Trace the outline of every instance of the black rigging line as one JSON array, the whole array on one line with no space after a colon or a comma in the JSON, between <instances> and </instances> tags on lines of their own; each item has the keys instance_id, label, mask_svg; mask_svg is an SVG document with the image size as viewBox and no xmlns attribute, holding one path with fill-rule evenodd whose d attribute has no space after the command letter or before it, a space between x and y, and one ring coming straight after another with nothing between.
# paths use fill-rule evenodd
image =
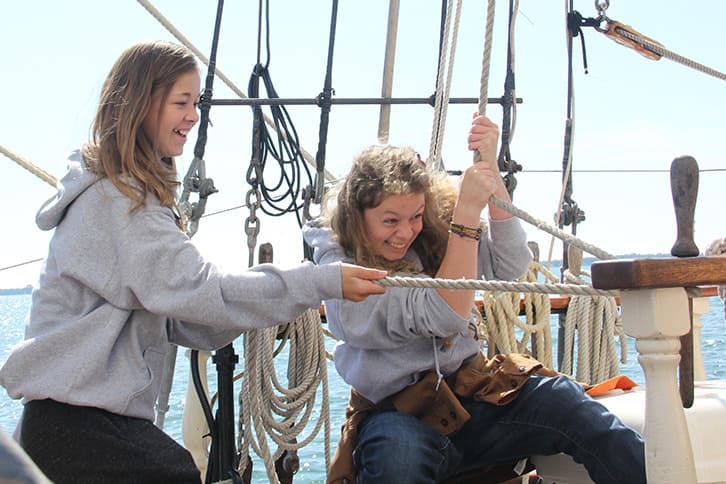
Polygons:
<instances>
[{"instance_id":1,"label":"black rigging line","mask_svg":"<svg viewBox=\"0 0 726 484\"><path fill-rule=\"evenodd\" d=\"M311 185L313 181L311 173L303 158L298 135L285 106L280 104L273 104L269 107L274 124L277 141L265 126L262 106L258 105L252 107L253 115L252 157L247 173L247 183L254 188L258 188L262 197L261 209L268 215L280 216L294 211L300 227L304 223L301 214L304 204L301 194L303 186ZM248 98L259 98L261 81L264 85L268 98L279 98L273 85L269 71L270 55L269 2L265 0L264 8L266 59L265 63L261 64L262 44L263 0L259 0L257 64L253 68L248 87ZM277 172L270 172L271 166L267 163L268 155L277 161ZM302 182L305 176L307 183Z\"/></svg>"},{"instance_id":2,"label":"black rigging line","mask_svg":"<svg viewBox=\"0 0 726 484\"><path fill-rule=\"evenodd\" d=\"M515 85L515 75L512 62L513 52L512 40L513 36L513 27L514 7L513 0L509 1L509 11L507 35L507 49L506 70L504 86L504 93L502 97L502 108L503 114L501 132L501 146L497 161L499 170L506 173L503 178L510 197L513 197L513 193L516 188L517 184L515 173L522 170L522 166L515 162L511 157L510 142L513 120L512 116L514 99Z\"/></svg>"},{"instance_id":3,"label":"black rigging line","mask_svg":"<svg viewBox=\"0 0 726 484\"><path fill-rule=\"evenodd\" d=\"M573 118L574 81L572 65L573 49L572 40L580 31L578 26L577 31L572 31L572 26L568 22L567 53L568 62L567 79L567 95L566 118L562 166L562 182L565 186L563 195L563 199L560 216L558 222L560 228L567 225L572 225L572 234L576 236L577 224L585 220L585 213L579 208L577 204L572 198L572 181L571 172L572 142ZM573 11L573 0L569 0L568 15ZM566 260L567 244L563 244L563 260Z\"/></svg>"},{"instance_id":4,"label":"black rigging line","mask_svg":"<svg viewBox=\"0 0 726 484\"><path fill-rule=\"evenodd\" d=\"M214 360L217 365L218 379L218 402L216 418L213 414L200 379L200 371L196 352L192 353L190 372L199 401L210 432L211 443L205 482L214 482L228 480L235 484L242 482L235 466L236 450L234 426L234 404L231 371L237 359L233 346L229 344L215 352ZM184 191L199 191L200 201L192 213L192 223L195 224L204 212L207 196L217 191L211 179L205 177L203 157L207 139L207 130L209 123L209 112L211 108L212 92L223 7L223 0L218 0L211 51L209 59L205 87L200 100L200 124L198 130L198 136L194 151L194 160L184 183Z\"/></svg>"},{"instance_id":5,"label":"black rigging line","mask_svg":"<svg viewBox=\"0 0 726 484\"><path fill-rule=\"evenodd\" d=\"M314 189L314 203L320 204L322 200L324 188L324 177L326 154L326 148L332 96L334 93L332 86L332 75L333 57L337 19L338 0L333 0L332 5L326 72L323 90L318 98L318 103L321 109L318 147L316 155L316 173Z\"/></svg>"}]
</instances>

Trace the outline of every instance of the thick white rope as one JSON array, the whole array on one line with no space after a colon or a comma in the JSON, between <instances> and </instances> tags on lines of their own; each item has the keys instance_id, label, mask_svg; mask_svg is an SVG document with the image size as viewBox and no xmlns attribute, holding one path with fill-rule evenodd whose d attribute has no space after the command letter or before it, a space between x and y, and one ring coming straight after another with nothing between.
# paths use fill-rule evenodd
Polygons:
<instances>
[{"instance_id":1,"label":"thick white rope","mask_svg":"<svg viewBox=\"0 0 726 484\"><path fill-rule=\"evenodd\" d=\"M523 332L529 335L531 346L531 353L535 358L549 368L553 368L553 362L552 341L550 325L551 307L550 298L544 294L528 293L523 293L523 299L524 309L527 325L522 327ZM530 269L525 277L527 281L538 281L538 273L544 274L546 279L555 282L557 278L538 263L534 262L530 264ZM522 348L519 352L524 352Z\"/></svg>"},{"instance_id":2,"label":"thick white rope","mask_svg":"<svg viewBox=\"0 0 726 484\"><path fill-rule=\"evenodd\" d=\"M619 291L611 290L600 290L588 286L568 284L551 284L543 283L493 280L489 281L474 279L458 279L426 278L407 276L389 276L376 282L385 287L406 287L429 288L458 289L467 289L510 292L528 292L554 294L586 295L593 296L617 296Z\"/></svg>"},{"instance_id":3,"label":"thick white rope","mask_svg":"<svg viewBox=\"0 0 726 484\"><path fill-rule=\"evenodd\" d=\"M519 293L493 291L484 293L482 297L482 309L484 313L488 339L488 354L491 358L496 353L510 353L514 352L529 353L546 366L552 368L553 362L551 332L550 325L551 307L549 297L543 294L533 293L524 293L522 298ZM527 273L520 281L532 282L538 280L538 273L542 273L549 281L556 281L556 277L536 262L532 262ZM525 323L520 318L520 303L523 304ZM517 339L517 329L521 332L521 337Z\"/></svg>"},{"instance_id":4,"label":"thick white rope","mask_svg":"<svg viewBox=\"0 0 726 484\"><path fill-rule=\"evenodd\" d=\"M451 13L453 5L453 0L448 0L442 43L440 51L440 58L435 98L434 113L431 142L427 164L435 170L442 170L441 150L444 136L446 117L450 96L450 90L453 74L453 70L462 4L462 0L458 0L456 6L453 33L451 35ZM444 67L447 68L446 80L444 80ZM451 41L450 53L446 52Z\"/></svg>"},{"instance_id":5,"label":"thick white rope","mask_svg":"<svg viewBox=\"0 0 726 484\"><path fill-rule=\"evenodd\" d=\"M285 335L289 340L288 371L288 388L279 381L274 364L275 353L273 349L278 335L278 327L252 331L245 334L245 369L246 373L240 398L241 402L240 417L242 430L238 437L238 447L242 456L248 456L250 447L264 461L270 483L279 483L275 470L275 460L286 450L296 450L310 444L325 423L325 461L327 469L330 462L330 423L326 353L319 310L310 308L291 325ZM315 426L305 438L300 438L314 412L317 391L322 382L322 400L319 413ZM277 443L278 448L273 454L268 445L268 438ZM242 473L247 464L247 459L241 459L239 472Z\"/></svg>"},{"instance_id":6,"label":"thick white rope","mask_svg":"<svg viewBox=\"0 0 726 484\"><path fill-rule=\"evenodd\" d=\"M599 296L593 297L574 296L570 298L564 325L563 358L561 369L562 373L574 374L577 380L588 383L597 383L617 375L619 371L619 362L627 362L627 343L615 298ZM567 269L564 274L565 279L573 284L588 285L588 283ZM577 350L576 373L573 373L574 351L574 342L577 329ZM615 339L619 338L621 356L619 360Z\"/></svg>"},{"instance_id":7,"label":"thick white rope","mask_svg":"<svg viewBox=\"0 0 726 484\"><path fill-rule=\"evenodd\" d=\"M490 198L489 203L498 207L544 231L553 235L564 241L568 244L579 248L588 253L593 255L602 260L608 260L615 259L616 256L607 252L568 233L540 219L538 219L508 202L502 200L493 195Z\"/></svg>"},{"instance_id":8,"label":"thick white rope","mask_svg":"<svg viewBox=\"0 0 726 484\"><path fill-rule=\"evenodd\" d=\"M658 44L629 31L615 27L617 33L631 40L649 50L669 59L706 74L722 80L726 80L726 73L724 73L682 56L671 51Z\"/></svg>"},{"instance_id":9,"label":"thick white rope","mask_svg":"<svg viewBox=\"0 0 726 484\"><path fill-rule=\"evenodd\" d=\"M480 91L478 103L478 114L485 115L488 102L488 85L489 81L493 32L493 26L495 10L495 0L488 0L486 25L485 32L485 37L482 62L482 70L480 80ZM473 160L476 164L480 159L480 153L477 151L473 151Z\"/></svg>"},{"instance_id":10,"label":"thick white rope","mask_svg":"<svg viewBox=\"0 0 726 484\"><path fill-rule=\"evenodd\" d=\"M393 72L394 72L398 24L400 5L400 0L389 0L388 24L385 53L383 79L382 80L382 98L392 97ZM378 132L378 144L387 144L389 139L391 108L391 104L384 103L380 105Z\"/></svg>"},{"instance_id":11,"label":"thick white rope","mask_svg":"<svg viewBox=\"0 0 726 484\"><path fill-rule=\"evenodd\" d=\"M57 185L57 179L52 175L4 146L0 144L0 153L1 153L35 175L42 180L54 187Z\"/></svg>"},{"instance_id":12,"label":"thick white rope","mask_svg":"<svg viewBox=\"0 0 726 484\"><path fill-rule=\"evenodd\" d=\"M495 0L488 0L487 11L484 46L482 60L482 68L480 80L480 91L478 109L479 114L485 115L488 102L488 87L490 72L491 57L493 33L493 27L495 12Z\"/></svg>"},{"instance_id":13,"label":"thick white rope","mask_svg":"<svg viewBox=\"0 0 726 484\"><path fill-rule=\"evenodd\" d=\"M515 0L513 3L511 23L509 27L510 36L509 34L510 54L510 68L512 72L515 72L515 32L516 22L518 15L519 0ZM513 143L517 122L516 88L514 86L511 91L511 124L509 134L509 143Z\"/></svg>"}]
</instances>

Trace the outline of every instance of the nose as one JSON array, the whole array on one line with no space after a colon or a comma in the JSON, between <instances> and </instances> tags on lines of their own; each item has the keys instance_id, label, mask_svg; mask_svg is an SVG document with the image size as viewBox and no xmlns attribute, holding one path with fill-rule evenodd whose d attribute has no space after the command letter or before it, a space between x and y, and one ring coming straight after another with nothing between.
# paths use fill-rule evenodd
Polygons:
<instances>
[{"instance_id":1,"label":"nose","mask_svg":"<svg viewBox=\"0 0 726 484\"><path fill-rule=\"evenodd\" d=\"M198 110L196 106L192 105L191 107L192 108L187 111L186 118L187 120L192 122L196 124L200 118Z\"/></svg>"},{"instance_id":2,"label":"nose","mask_svg":"<svg viewBox=\"0 0 726 484\"><path fill-rule=\"evenodd\" d=\"M401 224L399 227L399 233L402 237L406 238L410 238L415 232L415 227L410 223L404 223L406 224Z\"/></svg>"}]
</instances>

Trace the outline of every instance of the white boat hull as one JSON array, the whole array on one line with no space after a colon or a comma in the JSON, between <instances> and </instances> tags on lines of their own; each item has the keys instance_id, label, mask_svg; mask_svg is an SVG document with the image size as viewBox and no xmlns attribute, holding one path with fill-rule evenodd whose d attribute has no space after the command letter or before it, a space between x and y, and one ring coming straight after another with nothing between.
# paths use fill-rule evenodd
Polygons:
<instances>
[{"instance_id":1,"label":"white boat hull","mask_svg":"<svg viewBox=\"0 0 726 484\"><path fill-rule=\"evenodd\" d=\"M695 465L698 483L726 483L726 408L726 380L695 381L694 388L694 405L690 408L684 409ZM583 466L574 462L570 456L563 454L552 456L533 456L532 460L537 468L537 475L547 484L580 484L592 482ZM645 414L645 389L637 386L634 390L625 392L617 390L596 399L622 419L624 423L642 432L644 428ZM672 440L678 440L678 436L674 435Z\"/></svg>"}]
</instances>

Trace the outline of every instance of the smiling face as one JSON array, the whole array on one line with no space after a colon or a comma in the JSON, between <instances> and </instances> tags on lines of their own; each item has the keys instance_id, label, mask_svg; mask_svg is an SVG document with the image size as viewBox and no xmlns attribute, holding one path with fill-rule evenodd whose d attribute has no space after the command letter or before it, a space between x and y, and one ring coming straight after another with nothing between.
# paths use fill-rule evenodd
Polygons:
<instances>
[{"instance_id":1,"label":"smiling face","mask_svg":"<svg viewBox=\"0 0 726 484\"><path fill-rule=\"evenodd\" d=\"M155 94L150 110L143 122L142 126L149 138L153 140L161 157L172 157L181 155L189 132L199 119L197 108L200 90L200 77L197 71L193 70L179 76L165 100L162 93Z\"/></svg>"},{"instance_id":2,"label":"smiling face","mask_svg":"<svg viewBox=\"0 0 726 484\"><path fill-rule=\"evenodd\" d=\"M423 228L423 216L425 205L425 195L420 193L387 196L377 207L365 209L363 214L366 234L372 251L390 262L402 259L411 245Z\"/></svg>"}]
</instances>

